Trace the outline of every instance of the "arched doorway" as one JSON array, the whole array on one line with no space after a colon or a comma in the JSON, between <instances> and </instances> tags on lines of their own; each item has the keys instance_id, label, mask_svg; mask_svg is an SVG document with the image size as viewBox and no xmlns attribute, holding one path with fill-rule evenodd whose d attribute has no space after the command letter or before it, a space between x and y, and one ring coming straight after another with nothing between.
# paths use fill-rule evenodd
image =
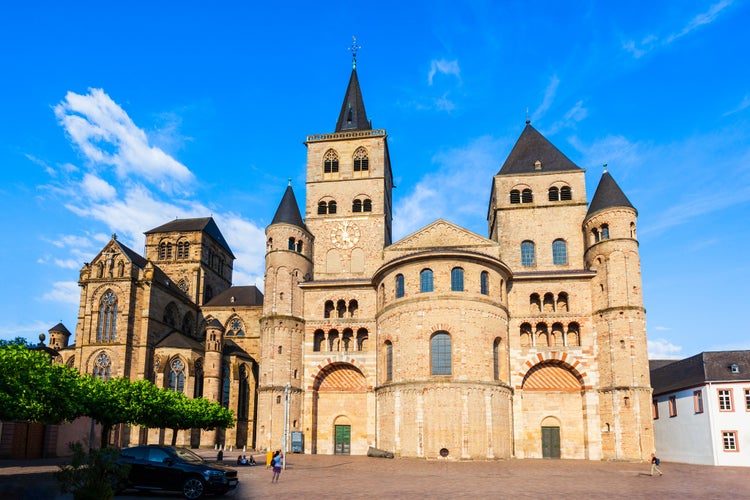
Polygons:
<instances>
[{"instance_id":1,"label":"arched doorway","mask_svg":"<svg viewBox=\"0 0 750 500\"><path fill-rule=\"evenodd\" d=\"M560 425L558 420L553 417L547 417L542 422L541 428L542 446L542 458L551 459L557 459L561 458L560 445Z\"/></svg>"},{"instance_id":2,"label":"arched doorway","mask_svg":"<svg viewBox=\"0 0 750 500\"><path fill-rule=\"evenodd\" d=\"M362 455L366 454L368 446L367 430L368 426L367 402L368 388L365 376L356 366L348 363L333 363L320 371L313 386L313 416L312 449L321 454L347 454Z\"/></svg>"}]
</instances>

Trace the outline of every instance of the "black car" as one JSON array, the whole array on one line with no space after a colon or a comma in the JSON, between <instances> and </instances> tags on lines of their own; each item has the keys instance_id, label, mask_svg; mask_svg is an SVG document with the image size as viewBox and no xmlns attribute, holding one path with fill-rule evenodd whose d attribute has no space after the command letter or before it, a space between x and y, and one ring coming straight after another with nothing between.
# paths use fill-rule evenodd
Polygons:
<instances>
[{"instance_id":1,"label":"black car","mask_svg":"<svg viewBox=\"0 0 750 500\"><path fill-rule=\"evenodd\" d=\"M130 465L127 484L123 489L135 488L139 490L162 491L180 491L187 499L194 500L202 497L204 493L213 493L224 494L238 486L237 470L215 463L210 463L188 449L168 446L147 445L122 449L117 463Z\"/></svg>"}]
</instances>

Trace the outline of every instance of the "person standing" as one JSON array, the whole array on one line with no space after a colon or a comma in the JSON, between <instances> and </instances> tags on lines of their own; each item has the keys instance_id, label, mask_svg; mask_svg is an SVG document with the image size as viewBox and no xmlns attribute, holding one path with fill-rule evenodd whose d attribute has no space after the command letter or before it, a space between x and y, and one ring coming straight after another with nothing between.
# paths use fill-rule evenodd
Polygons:
<instances>
[{"instance_id":1,"label":"person standing","mask_svg":"<svg viewBox=\"0 0 750 500\"><path fill-rule=\"evenodd\" d=\"M272 465L273 470L272 483L278 482L282 467L282 454L280 450L274 452L271 465Z\"/></svg>"},{"instance_id":2,"label":"person standing","mask_svg":"<svg viewBox=\"0 0 750 500\"><path fill-rule=\"evenodd\" d=\"M662 471L657 467L660 465L660 458L656 457L655 453L651 453L651 469L650 474L652 477L656 471L661 477L663 475Z\"/></svg>"}]
</instances>

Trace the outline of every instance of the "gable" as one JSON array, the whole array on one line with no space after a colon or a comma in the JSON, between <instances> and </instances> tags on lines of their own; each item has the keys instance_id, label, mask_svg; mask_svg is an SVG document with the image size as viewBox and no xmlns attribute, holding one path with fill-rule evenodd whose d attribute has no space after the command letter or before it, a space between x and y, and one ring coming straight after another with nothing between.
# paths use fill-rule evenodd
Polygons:
<instances>
[{"instance_id":1,"label":"gable","mask_svg":"<svg viewBox=\"0 0 750 500\"><path fill-rule=\"evenodd\" d=\"M440 219L417 231L386 248L385 252L411 252L423 250L455 248L456 249L479 251L485 253L498 254L500 248L497 243L442 219Z\"/></svg>"}]
</instances>

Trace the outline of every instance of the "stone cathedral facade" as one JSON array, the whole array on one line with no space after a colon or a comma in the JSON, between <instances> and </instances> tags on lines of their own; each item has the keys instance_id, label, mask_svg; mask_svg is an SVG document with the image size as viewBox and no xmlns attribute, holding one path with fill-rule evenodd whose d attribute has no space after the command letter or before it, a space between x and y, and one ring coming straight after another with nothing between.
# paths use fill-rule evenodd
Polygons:
<instances>
[{"instance_id":1,"label":"stone cathedral facade","mask_svg":"<svg viewBox=\"0 0 750 500\"><path fill-rule=\"evenodd\" d=\"M440 219L394 243L391 232L393 177L386 130L371 128L354 68L334 132L307 136L306 192L302 208L289 185L267 230L264 290L232 284L233 253L212 218L175 220L147 232L144 256L123 245L114 237L80 273L81 296L74 345L62 324L50 330L50 347L58 349L64 363L100 377L146 378L163 387L219 401L236 412L237 426L225 431L182 431L177 440L183 445L277 449L293 433L302 434L304 453L365 454L371 446L404 457L464 459L553 458L643 460L653 451L651 398L635 209L609 173L604 173L590 202L587 198L584 172L528 123L496 175L488 181L487 237ZM170 440L171 431L122 428L113 439L121 445Z\"/></svg>"}]
</instances>

